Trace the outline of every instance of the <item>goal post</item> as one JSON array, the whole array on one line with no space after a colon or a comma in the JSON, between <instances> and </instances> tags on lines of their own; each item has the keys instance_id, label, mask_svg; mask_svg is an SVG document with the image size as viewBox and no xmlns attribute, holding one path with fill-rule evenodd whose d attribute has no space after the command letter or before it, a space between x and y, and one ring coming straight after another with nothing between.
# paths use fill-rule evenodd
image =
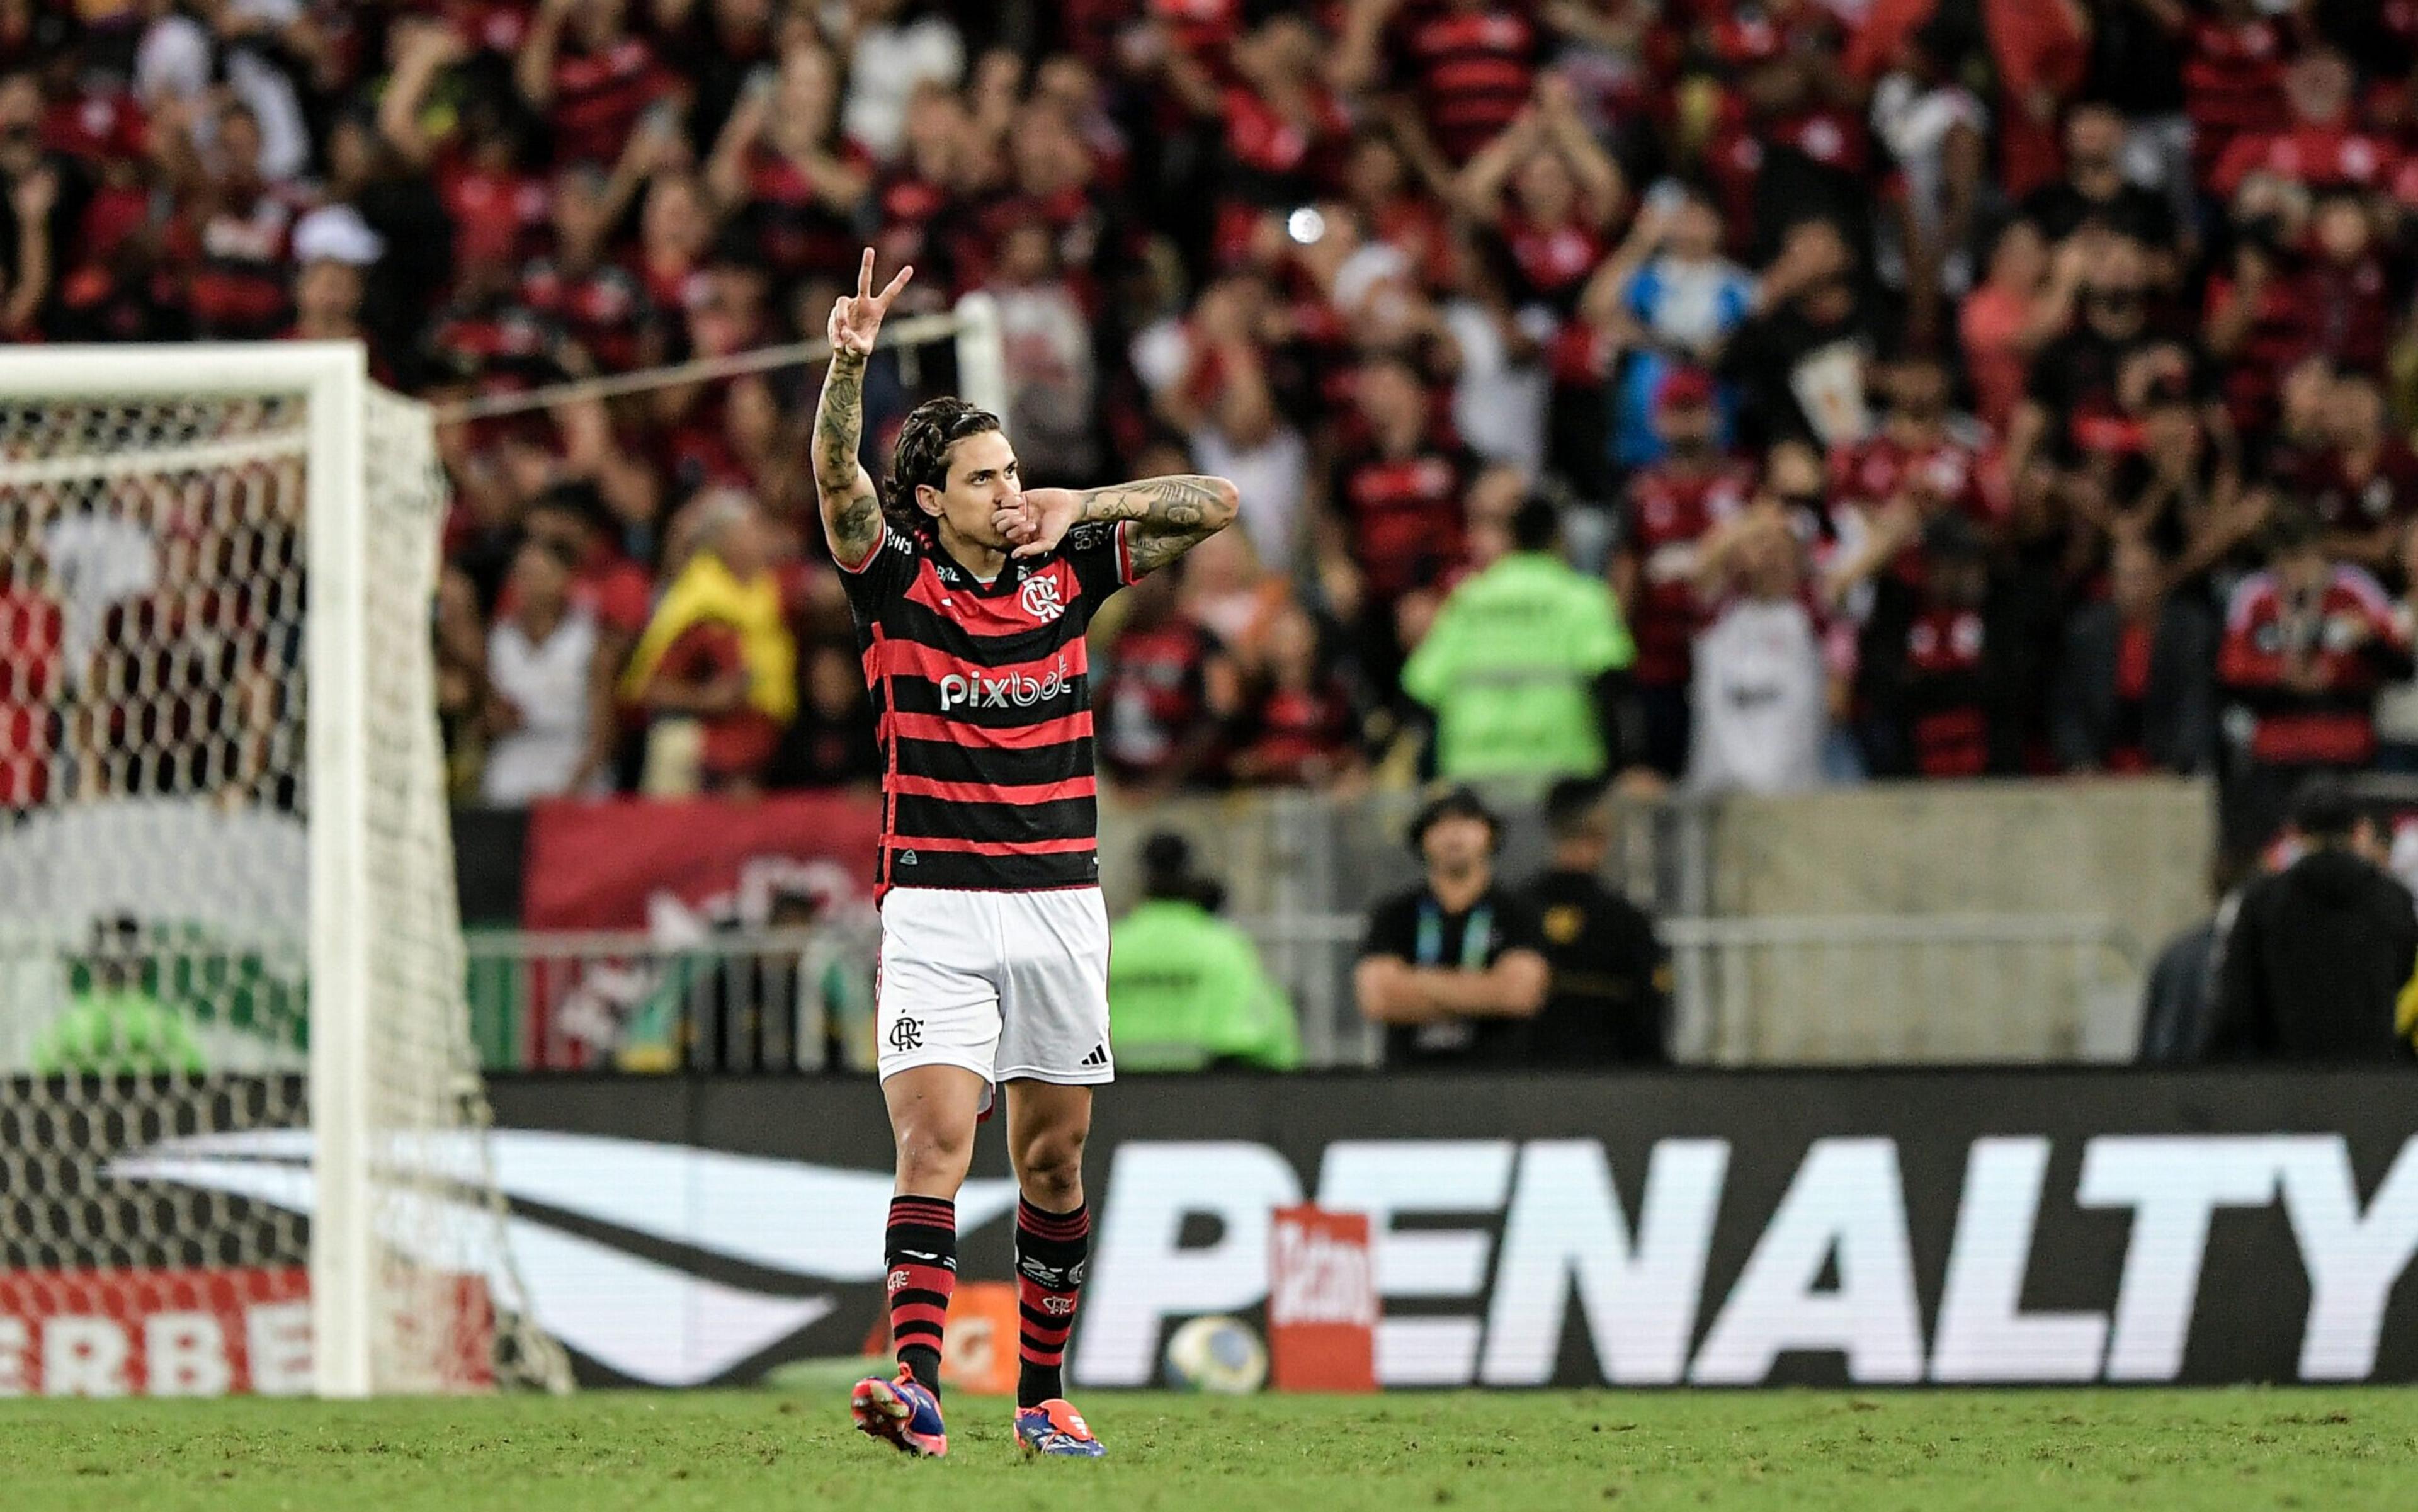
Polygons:
<instances>
[{"instance_id":1,"label":"goal post","mask_svg":"<svg viewBox=\"0 0 2418 1512\"><path fill-rule=\"evenodd\" d=\"M512 1260L506 1208L486 1160L487 1110L469 1039L430 633L445 496L430 409L373 385L358 344L0 348L0 1327L86 1330L103 1357L33 1351L36 1368L87 1370L92 1390L309 1389L329 1397L570 1382L563 1354L542 1332ZM163 1384L166 1355L190 1363L208 1350L158 1342L167 1316L206 1340L253 1336Z\"/></svg>"}]
</instances>

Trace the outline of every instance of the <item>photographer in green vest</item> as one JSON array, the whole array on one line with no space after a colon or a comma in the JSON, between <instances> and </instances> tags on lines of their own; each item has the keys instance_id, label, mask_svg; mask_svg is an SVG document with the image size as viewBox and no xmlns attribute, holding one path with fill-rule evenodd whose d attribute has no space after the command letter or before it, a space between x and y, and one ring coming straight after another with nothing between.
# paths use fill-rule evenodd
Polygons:
<instances>
[{"instance_id":1,"label":"photographer in green vest","mask_svg":"<svg viewBox=\"0 0 2418 1512\"><path fill-rule=\"evenodd\" d=\"M1283 991L1266 974L1255 945L1241 930L1216 916L1223 888L1193 872L1190 848L1181 836L1163 832L1151 835L1142 848L1143 900L1111 927L1108 993L1120 1069L1163 1071L1243 1067L1287 1071L1300 1064L1301 1052L1293 1008Z\"/></svg>"}]
</instances>

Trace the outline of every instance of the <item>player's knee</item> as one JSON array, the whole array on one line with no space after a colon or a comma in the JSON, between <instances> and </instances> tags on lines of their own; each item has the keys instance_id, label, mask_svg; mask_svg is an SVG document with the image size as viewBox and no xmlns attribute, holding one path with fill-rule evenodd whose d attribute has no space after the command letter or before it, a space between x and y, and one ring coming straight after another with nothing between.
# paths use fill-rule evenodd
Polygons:
<instances>
[{"instance_id":1,"label":"player's knee","mask_svg":"<svg viewBox=\"0 0 2418 1512\"><path fill-rule=\"evenodd\" d=\"M928 1191L938 1188L954 1189L963 1179L970 1166L973 1131L917 1124L901 1127L896 1133L896 1172L904 1190Z\"/></svg>"},{"instance_id":2,"label":"player's knee","mask_svg":"<svg viewBox=\"0 0 2418 1512\"><path fill-rule=\"evenodd\" d=\"M1049 1211L1063 1211L1079 1201L1081 1190L1081 1163L1085 1135L1080 1129L1052 1130L1034 1138L1025 1146L1018 1175L1027 1197Z\"/></svg>"}]
</instances>

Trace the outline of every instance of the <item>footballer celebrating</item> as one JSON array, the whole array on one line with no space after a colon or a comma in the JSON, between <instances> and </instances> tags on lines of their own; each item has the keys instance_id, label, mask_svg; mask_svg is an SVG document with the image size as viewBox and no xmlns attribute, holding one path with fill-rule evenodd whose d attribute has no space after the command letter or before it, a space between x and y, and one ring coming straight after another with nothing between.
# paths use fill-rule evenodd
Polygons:
<instances>
[{"instance_id":1,"label":"footballer celebrating","mask_svg":"<svg viewBox=\"0 0 2418 1512\"><path fill-rule=\"evenodd\" d=\"M943 1328L956 1276L956 1199L995 1085L1004 1089L1007 1142L1020 1194L1014 1244L1021 1325L1016 1437L1029 1454L1097 1458L1104 1449L1063 1396L1062 1367L1088 1255L1090 1223L1079 1168L1094 1086L1113 1079L1107 988L1109 929L1097 877L1094 764L1085 631L1105 599L1232 523L1238 508L1234 485L1219 478L1171 476L1094 490L1025 489L999 419L955 397L930 400L909 415L896 439L886 504L859 461L864 378L882 318L913 272L906 267L876 293L872 251L866 251L854 295L836 301L828 327L834 351L819 400L812 448L821 516L855 619L883 764L883 817L875 886L883 922L876 986L880 1071L897 1153L885 1243L886 1288L899 1374L858 1382L851 1409L861 1429L916 1456L947 1452L938 1388Z\"/></svg>"}]
</instances>

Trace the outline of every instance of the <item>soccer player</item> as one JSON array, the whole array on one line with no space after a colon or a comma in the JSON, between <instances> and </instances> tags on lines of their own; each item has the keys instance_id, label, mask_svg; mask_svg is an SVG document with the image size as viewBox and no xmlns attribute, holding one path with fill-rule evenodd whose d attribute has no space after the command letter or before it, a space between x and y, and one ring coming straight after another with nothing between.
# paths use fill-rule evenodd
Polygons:
<instances>
[{"instance_id":1,"label":"soccer player","mask_svg":"<svg viewBox=\"0 0 2418 1512\"><path fill-rule=\"evenodd\" d=\"M955 1197L969 1168L976 1126L1002 1084L1010 1155L1020 1191L1015 1243L1021 1322L1016 1437L1029 1454L1096 1458L1104 1449L1063 1397L1062 1366L1087 1260L1090 1225L1079 1170L1094 1086L1113 1079L1106 989L1109 929L1097 878L1094 766L1084 632L1103 601L1233 521L1237 490L1224 479L1181 475L1086 491L1025 487L999 419L954 397L930 400L911 413L897 437L886 506L859 461L864 377L882 317L913 271L904 267L876 294L869 249L853 296L838 299L828 322L833 353L817 416L812 456L827 539L846 579L878 722L885 806L875 884L884 926L876 980L880 1068L897 1155L885 1249L889 1310L900 1373L858 1382L851 1406L859 1428L913 1455L939 1456L948 1447L938 1396L943 1326L956 1272Z\"/></svg>"}]
</instances>

